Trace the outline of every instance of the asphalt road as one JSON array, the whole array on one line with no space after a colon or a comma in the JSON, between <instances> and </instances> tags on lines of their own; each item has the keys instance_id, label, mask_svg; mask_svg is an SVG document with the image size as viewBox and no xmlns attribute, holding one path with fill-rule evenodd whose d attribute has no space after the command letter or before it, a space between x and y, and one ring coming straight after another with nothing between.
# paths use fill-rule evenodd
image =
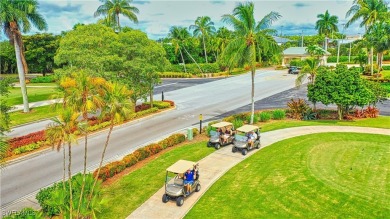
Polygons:
<instances>
[{"instance_id":1,"label":"asphalt road","mask_svg":"<svg viewBox=\"0 0 390 219\"><path fill-rule=\"evenodd\" d=\"M151 117L145 120L128 123L115 128L112 134L110 143L106 153L105 162L110 162L130 153L139 147L164 137L178 130L184 130L191 126L198 125L198 115L202 113L205 120L211 119L246 105L250 103L251 84L250 73L239 76L217 80L177 90L164 92L165 99L174 100L177 106L175 110ZM54 151L49 151L30 159L6 166L1 172L1 205L3 209L19 199L61 179L62 175L62 153ZM285 71L262 70L255 76L255 101L260 100L284 91L294 87L295 76L286 74ZM107 131L102 131L91 136L89 140L88 169L92 170L96 168L99 161ZM83 140L81 139L72 149L72 173L82 171L83 159ZM153 97L158 100L159 94Z\"/></svg>"}]
</instances>

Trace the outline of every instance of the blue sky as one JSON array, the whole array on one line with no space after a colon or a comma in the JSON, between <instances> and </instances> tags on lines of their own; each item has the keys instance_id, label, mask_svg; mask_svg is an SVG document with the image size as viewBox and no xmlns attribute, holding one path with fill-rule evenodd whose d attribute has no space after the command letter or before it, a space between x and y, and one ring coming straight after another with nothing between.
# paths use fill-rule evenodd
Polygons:
<instances>
[{"instance_id":1,"label":"blue sky","mask_svg":"<svg viewBox=\"0 0 390 219\"><path fill-rule=\"evenodd\" d=\"M210 16L216 27L226 26L221 21L221 15L231 13L233 9L236 5L238 1L220 1L192 0L170 1L157 0L141 1L134 0L133 5L138 8L140 12L138 15L139 24L135 24L122 17L120 18L121 22L121 26L128 26L146 32L150 38L155 39L166 37L171 26L182 26L187 27L192 24L198 16ZM335 15L339 17L339 28L342 29L342 24L346 22L345 14L352 5L352 0L345 1L335 0L329 0L319 1L315 0L297 1L287 0L283 1L273 0L258 0L253 2L255 3L255 16L258 21L265 15L271 11L279 12L282 16L280 20L274 23L272 27L278 31L288 35L295 35L303 33L305 35L312 35L316 33L314 29L318 14L323 13L328 9L330 14ZM93 16L98 6L102 4L99 0L38 0L39 4L39 12L46 18L49 28L47 32L57 34L63 31L72 29L73 25L77 23L85 23L83 24L95 23L98 19ZM358 27L358 23L345 30L346 34L354 34L363 33L363 29ZM33 34L37 30L32 30Z\"/></svg>"}]
</instances>

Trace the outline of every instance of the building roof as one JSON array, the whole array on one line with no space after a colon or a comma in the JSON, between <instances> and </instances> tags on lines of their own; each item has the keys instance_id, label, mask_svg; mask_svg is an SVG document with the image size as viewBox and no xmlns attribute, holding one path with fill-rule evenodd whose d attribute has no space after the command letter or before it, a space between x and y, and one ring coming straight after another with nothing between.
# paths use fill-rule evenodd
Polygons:
<instances>
[{"instance_id":1,"label":"building roof","mask_svg":"<svg viewBox=\"0 0 390 219\"><path fill-rule=\"evenodd\" d=\"M306 51L307 47L290 47L283 51L284 56L285 55L294 56L310 56L310 54ZM330 53L326 51L325 55L330 55Z\"/></svg>"}]
</instances>

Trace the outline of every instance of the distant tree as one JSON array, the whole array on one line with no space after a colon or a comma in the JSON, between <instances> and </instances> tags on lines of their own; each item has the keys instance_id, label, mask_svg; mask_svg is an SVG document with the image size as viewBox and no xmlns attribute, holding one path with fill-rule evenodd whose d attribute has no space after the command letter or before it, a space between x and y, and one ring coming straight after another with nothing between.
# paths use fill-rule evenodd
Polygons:
<instances>
[{"instance_id":1,"label":"distant tree","mask_svg":"<svg viewBox=\"0 0 390 219\"><path fill-rule=\"evenodd\" d=\"M206 63L208 63L206 45L205 38L209 35L214 33L215 31L214 23L211 21L210 17L206 16L202 16L197 18L194 25L190 25L189 29L192 30L193 30L193 35L196 36L201 36L202 38L203 45L205 58Z\"/></svg>"},{"instance_id":2,"label":"distant tree","mask_svg":"<svg viewBox=\"0 0 390 219\"><path fill-rule=\"evenodd\" d=\"M339 31L338 28L337 23L338 25L338 17L333 15L330 15L327 9L326 12L323 14L318 14L317 17L320 20L317 20L315 28L318 32L319 35L324 35L328 38L333 32L337 32ZM326 40L325 49L326 51L328 46L328 42Z\"/></svg>"},{"instance_id":3,"label":"distant tree","mask_svg":"<svg viewBox=\"0 0 390 219\"><path fill-rule=\"evenodd\" d=\"M6 73L10 74L12 73L16 73L17 69L16 61L15 56L15 49L13 45L6 41L2 41L4 42L0 42L0 73Z\"/></svg>"},{"instance_id":4,"label":"distant tree","mask_svg":"<svg viewBox=\"0 0 390 219\"><path fill-rule=\"evenodd\" d=\"M28 32L31 28L31 24L39 30L47 30L47 24L45 20L41 14L39 14L37 10L39 5L36 0L26 0L22 1L18 0L1 0L0 3L1 12L0 15L0 21L2 28L9 39L11 44L13 44L15 48L15 52L17 63L20 84L23 98L24 112L29 112L29 108L26 85L25 79L25 75L28 71L26 62L24 57L23 44L21 30L24 32Z\"/></svg>"},{"instance_id":5,"label":"distant tree","mask_svg":"<svg viewBox=\"0 0 390 219\"><path fill-rule=\"evenodd\" d=\"M222 16L222 20L226 23L233 26L235 33L235 37L229 42L221 56L222 63L227 64L230 69L236 66L241 66L245 64L249 65L251 70L251 79L252 83L251 90L251 115L250 124L253 124L254 110L254 79L256 67L256 55L257 53L261 62L261 52L264 52L273 47L277 47L277 45L273 38L269 35L270 29L268 29L272 23L281 17L279 13L274 12L269 13L258 22L255 21L254 14L254 2L248 2L246 3L239 3L233 10L232 14L227 14Z\"/></svg>"},{"instance_id":6,"label":"distant tree","mask_svg":"<svg viewBox=\"0 0 390 219\"><path fill-rule=\"evenodd\" d=\"M132 1L134 0L99 0L104 4L99 6L94 14L95 17L102 15L106 16L107 21L110 23L114 23L117 25L117 29L120 33L121 29L119 15L122 15L135 23L138 23L138 19L136 15L139 11L137 7L131 6Z\"/></svg>"},{"instance_id":7,"label":"distant tree","mask_svg":"<svg viewBox=\"0 0 390 219\"><path fill-rule=\"evenodd\" d=\"M29 64L31 72L42 73L44 77L48 72L53 72L54 62L54 57L57 50L59 46L60 36L56 36L51 34L43 33L45 34L36 34L22 37L23 39L26 50L25 54L27 63Z\"/></svg>"}]
</instances>

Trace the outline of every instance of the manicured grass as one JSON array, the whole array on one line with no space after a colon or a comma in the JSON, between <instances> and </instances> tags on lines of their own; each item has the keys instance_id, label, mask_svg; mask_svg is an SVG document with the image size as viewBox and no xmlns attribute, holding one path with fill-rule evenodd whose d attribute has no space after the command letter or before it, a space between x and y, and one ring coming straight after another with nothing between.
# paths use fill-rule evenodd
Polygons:
<instances>
[{"instance_id":1,"label":"manicured grass","mask_svg":"<svg viewBox=\"0 0 390 219\"><path fill-rule=\"evenodd\" d=\"M29 113L23 113L23 111L14 112L10 113L11 123L11 127L31 122L43 119L54 117L58 115L59 113L59 108L56 109L53 104L52 106L45 106L33 108L31 110Z\"/></svg>"},{"instance_id":2,"label":"manicured grass","mask_svg":"<svg viewBox=\"0 0 390 219\"><path fill-rule=\"evenodd\" d=\"M31 87L27 87L27 91L28 97L29 102L34 102L46 100L56 98L58 98L56 94L59 94L58 90L54 87L35 87L37 88ZM7 98L6 97L8 104L12 105L23 104L22 96L20 87L14 87L10 89L10 93L8 97Z\"/></svg>"},{"instance_id":3,"label":"manicured grass","mask_svg":"<svg viewBox=\"0 0 390 219\"><path fill-rule=\"evenodd\" d=\"M296 137L276 143L259 151L230 170L209 189L185 217L187 218L326 218L390 218L390 183L389 179L390 171L390 136L352 133L322 133Z\"/></svg>"},{"instance_id":4,"label":"manicured grass","mask_svg":"<svg viewBox=\"0 0 390 219\"><path fill-rule=\"evenodd\" d=\"M164 185L165 174L166 168L181 159L193 161L198 161L204 157L215 151L215 149L213 148L206 147L206 141L200 142L176 148L162 155L146 164L145 166L123 177L119 180L103 189L103 198L107 204L96 217L99 218L125 218L132 212L148 199L159 189Z\"/></svg>"},{"instance_id":5,"label":"manicured grass","mask_svg":"<svg viewBox=\"0 0 390 219\"><path fill-rule=\"evenodd\" d=\"M28 87L37 86L53 87L55 87L59 86L55 83L31 83L27 84Z\"/></svg>"},{"instance_id":6,"label":"manicured grass","mask_svg":"<svg viewBox=\"0 0 390 219\"><path fill-rule=\"evenodd\" d=\"M390 70L383 70L381 73L383 78L386 77L390 77Z\"/></svg>"},{"instance_id":7,"label":"manicured grass","mask_svg":"<svg viewBox=\"0 0 390 219\"><path fill-rule=\"evenodd\" d=\"M261 127L261 131L264 132L269 131L286 128L302 126L316 126L320 125L337 126L357 126L366 127L385 128L390 129L390 116L380 116L377 118L371 118L361 119L353 121L326 120L301 121L295 120L286 120L276 121L274 120L269 122L263 123L256 124Z\"/></svg>"}]
</instances>

